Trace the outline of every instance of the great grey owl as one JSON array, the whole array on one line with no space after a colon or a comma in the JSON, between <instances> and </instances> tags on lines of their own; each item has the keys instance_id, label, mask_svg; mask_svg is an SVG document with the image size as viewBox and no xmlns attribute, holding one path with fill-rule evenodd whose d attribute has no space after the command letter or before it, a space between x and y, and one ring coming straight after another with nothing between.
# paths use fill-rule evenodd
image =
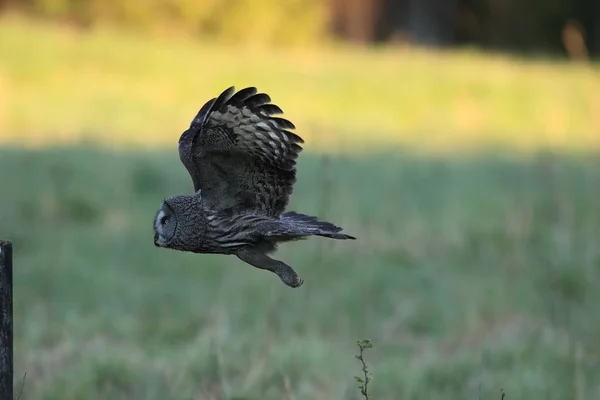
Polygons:
<instances>
[{"instance_id":1,"label":"great grey owl","mask_svg":"<svg viewBox=\"0 0 600 400\"><path fill-rule=\"evenodd\" d=\"M303 282L293 268L266 255L275 251L278 243L303 239L315 235L336 239L356 239L341 232L342 228L314 217L294 212L284 212L296 180L296 160L302 148L303 139L288 130L296 128L289 120L273 116L284 112L264 93L257 93L256 87L249 87L236 92L231 86L217 97L210 100L201 108L189 127L179 138L178 149L180 159L191 176L195 194L168 197L163 200L154 220L154 242L156 246L189 252L234 255L252 266L273 272L289 287L299 287Z\"/></svg>"}]
</instances>

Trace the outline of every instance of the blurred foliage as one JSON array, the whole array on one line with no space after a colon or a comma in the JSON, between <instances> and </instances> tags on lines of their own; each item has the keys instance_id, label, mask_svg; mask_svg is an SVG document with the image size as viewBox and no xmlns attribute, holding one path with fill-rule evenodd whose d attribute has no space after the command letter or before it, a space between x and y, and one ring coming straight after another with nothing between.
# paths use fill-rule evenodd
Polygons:
<instances>
[{"instance_id":1,"label":"blurred foliage","mask_svg":"<svg viewBox=\"0 0 600 400\"><path fill-rule=\"evenodd\" d=\"M561 37L560 32L569 20L574 19L582 21L585 26L591 25L595 22L591 19L595 17L591 12L593 0L531 0L527 1L515 0L501 0L497 1L483 0L474 0L475 8L480 10L478 18L480 42L487 46L507 49L511 48L521 50L538 50L542 49L555 51L562 49ZM476 39L478 35L474 35L472 39ZM600 19L600 14L596 17Z\"/></svg>"},{"instance_id":2,"label":"blurred foliage","mask_svg":"<svg viewBox=\"0 0 600 400\"><path fill-rule=\"evenodd\" d=\"M527 150L543 147L585 149L600 147L600 86L599 65L541 60L523 60L471 51L432 52L413 49L337 47L326 49L243 48L196 41L189 38L157 37L127 33L114 29L100 29L82 33L58 27L54 24L5 16L0 25L0 143L13 142L22 145L43 145L92 140L111 146L170 146L202 104L229 86L253 85L268 93L296 125L310 147L332 150L373 148L395 143L408 143L431 149L453 150L500 144Z\"/></svg>"},{"instance_id":3,"label":"blurred foliage","mask_svg":"<svg viewBox=\"0 0 600 400\"><path fill-rule=\"evenodd\" d=\"M350 41L387 41L407 34L418 42L418 31L426 30L428 36L439 36L432 41L460 44L475 44L487 48L498 48L506 50L565 52L561 32L568 21L573 20L581 27L581 34L592 53L600 53L600 8L596 0L423 0L419 1L349 0L167 0L0 0L0 4L35 16L68 22L81 27L90 27L107 24L153 32L179 31L205 38L213 38L240 43L283 44L316 43L332 35Z\"/></svg>"},{"instance_id":4,"label":"blurred foliage","mask_svg":"<svg viewBox=\"0 0 600 400\"><path fill-rule=\"evenodd\" d=\"M275 44L290 44L314 41L323 35L326 15L323 2L319 0L263 0L259 2L252 0L126 0L24 0L15 7L33 15L68 21L82 27L91 27L97 25L114 25L146 31L176 30L188 33L240 42L251 42Z\"/></svg>"}]
</instances>

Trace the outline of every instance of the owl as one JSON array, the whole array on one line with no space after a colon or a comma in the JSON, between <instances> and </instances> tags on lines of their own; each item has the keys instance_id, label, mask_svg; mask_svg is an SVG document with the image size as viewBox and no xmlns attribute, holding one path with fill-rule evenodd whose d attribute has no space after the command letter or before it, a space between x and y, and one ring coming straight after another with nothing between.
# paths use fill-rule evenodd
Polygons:
<instances>
[{"instance_id":1,"label":"owl","mask_svg":"<svg viewBox=\"0 0 600 400\"><path fill-rule=\"evenodd\" d=\"M303 281L293 268L283 262L269 257L281 243L305 239L313 235L336 239L357 239L342 232L342 228L314 217L291 211L284 212L296 180L296 160L302 148L303 139L290 131L296 128L289 120L275 116L284 112L272 102L269 95L257 92L255 86L236 91L232 86L202 106L187 130L179 137L178 148L180 160L190 174L195 193L177 195L165 198L159 208L154 221L154 244L159 247L202 254L234 255L242 261L257 268L275 273L283 283L292 288L301 286Z\"/></svg>"}]
</instances>

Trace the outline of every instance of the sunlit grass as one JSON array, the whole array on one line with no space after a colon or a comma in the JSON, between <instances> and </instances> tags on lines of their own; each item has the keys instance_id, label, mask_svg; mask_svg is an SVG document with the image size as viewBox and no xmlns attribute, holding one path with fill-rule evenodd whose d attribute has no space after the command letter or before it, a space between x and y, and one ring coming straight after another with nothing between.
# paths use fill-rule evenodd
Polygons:
<instances>
[{"instance_id":1,"label":"sunlit grass","mask_svg":"<svg viewBox=\"0 0 600 400\"><path fill-rule=\"evenodd\" d=\"M298 50L223 47L179 37L145 37L105 30L81 34L66 28L7 16L0 26L0 140L34 145L94 139L109 145L171 145L202 104L228 86L254 85L270 94L296 125L310 146L317 148L364 147L399 142L434 148L464 148L484 144L514 145L521 148L556 146L564 148L587 148L600 146L600 69L596 66L536 61L525 62L498 56L492 57L470 52L435 53L403 49L351 49L347 48Z\"/></svg>"}]
</instances>

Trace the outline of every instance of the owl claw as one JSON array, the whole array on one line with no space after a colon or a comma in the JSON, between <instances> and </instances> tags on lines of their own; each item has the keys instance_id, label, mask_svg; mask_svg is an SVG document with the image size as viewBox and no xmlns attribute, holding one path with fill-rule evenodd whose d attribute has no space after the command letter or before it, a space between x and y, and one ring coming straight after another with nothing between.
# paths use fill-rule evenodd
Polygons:
<instances>
[{"instance_id":1,"label":"owl claw","mask_svg":"<svg viewBox=\"0 0 600 400\"><path fill-rule=\"evenodd\" d=\"M278 270L274 271L279 277L283 283L290 287L295 288L300 287L304 282L292 268L282 263L285 267Z\"/></svg>"},{"instance_id":2,"label":"owl claw","mask_svg":"<svg viewBox=\"0 0 600 400\"><path fill-rule=\"evenodd\" d=\"M283 279L282 280L286 285L291 287L294 288L300 287L305 282L300 277L296 275L294 279L290 280L287 280L287 281Z\"/></svg>"}]
</instances>

